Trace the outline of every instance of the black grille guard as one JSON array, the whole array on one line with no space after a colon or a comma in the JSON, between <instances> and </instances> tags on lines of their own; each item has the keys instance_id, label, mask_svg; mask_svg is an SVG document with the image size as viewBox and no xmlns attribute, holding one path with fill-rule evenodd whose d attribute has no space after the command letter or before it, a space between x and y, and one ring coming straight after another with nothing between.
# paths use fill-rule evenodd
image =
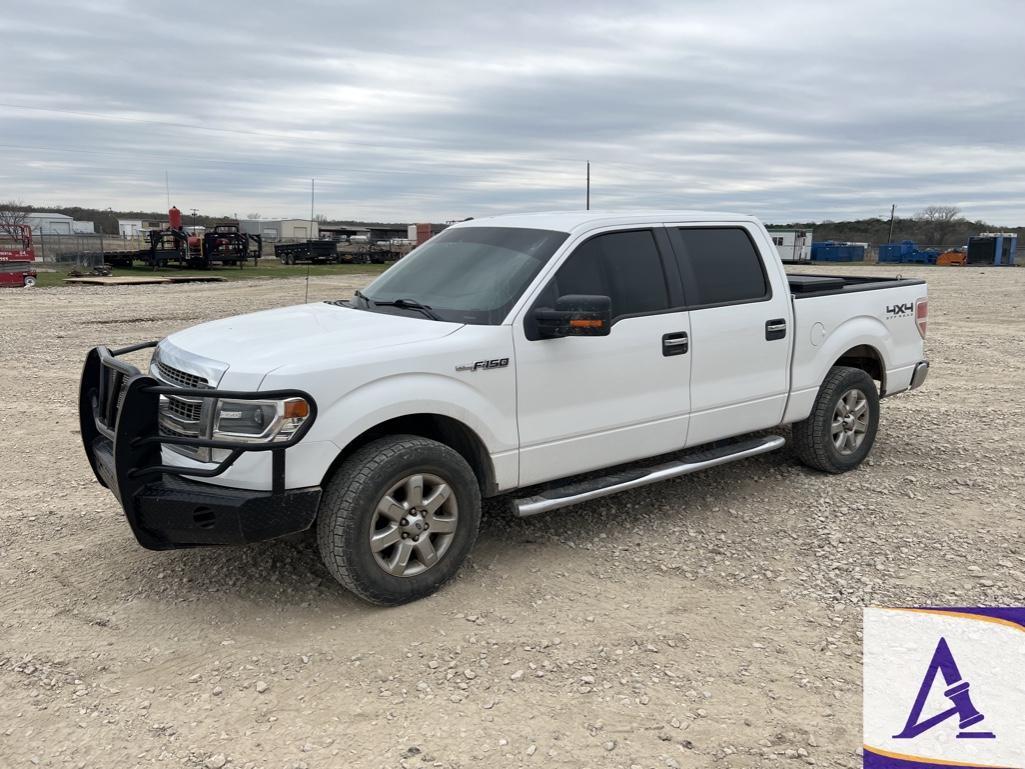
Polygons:
<instances>
[{"instance_id":1,"label":"black grille guard","mask_svg":"<svg viewBox=\"0 0 1025 769\"><path fill-rule=\"evenodd\" d=\"M81 436L91 466L98 481L113 492L127 513L131 507L129 501L155 476L167 475L206 478L221 475L244 453L272 451L272 492L281 493L285 490L285 451L302 440L314 424L317 414L316 402L307 392L293 389L254 392L213 389L184 388L166 385L118 357L126 354L155 346L159 343L153 341L113 350L99 345L88 352L80 384L79 407ZM161 435L158 425L159 398L162 394L207 399L263 400L302 398L309 404L309 418L285 441L263 443ZM161 444L228 450L229 454L213 468L193 468L161 464ZM136 528L129 514L129 523Z\"/></svg>"}]
</instances>

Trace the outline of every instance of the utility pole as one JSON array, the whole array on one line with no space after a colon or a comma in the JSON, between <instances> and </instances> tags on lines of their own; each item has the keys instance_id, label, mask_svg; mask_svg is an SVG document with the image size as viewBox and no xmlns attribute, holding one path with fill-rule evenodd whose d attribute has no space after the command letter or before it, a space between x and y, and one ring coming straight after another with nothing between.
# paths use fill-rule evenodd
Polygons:
<instances>
[{"instance_id":1,"label":"utility pole","mask_svg":"<svg viewBox=\"0 0 1025 769\"><path fill-rule=\"evenodd\" d=\"M586 210L590 210L590 163L588 160L586 163Z\"/></svg>"},{"instance_id":2,"label":"utility pole","mask_svg":"<svg viewBox=\"0 0 1025 769\"><path fill-rule=\"evenodd\" d=\"M309 240L314 240L313 231L315 216L314 212L315 204L315 179L311 178L311 198L310 221ZM309 285L310 273L312 262L311 258L307 265L307 269L305 283L305 303L308 303L309 291ZM312 246L307 247L312 248Z\"/></svg>"},{"instance_id":3,"label":"utility pole","mask_svg":"<svg viewBox=\"0 0 1025 769\"><path fill-rule=\"evenodd\" d=\"M193 233L194 235L197 223L197 217L198 209L192 207L191 212L193 220Z\"/></svg>"},{"instance_id":4,"label":"utility pole","mask_svg":"<svg viewBox=\"0 0 1025 769\"><path fill-rule=\"evenodd\" d=\"M891 210L891 215L890 220L888 240L888 244L892 242L893 238L893 234L895 215L895 211L896 205L892 203Z\"/></svg>"}]
</instances>

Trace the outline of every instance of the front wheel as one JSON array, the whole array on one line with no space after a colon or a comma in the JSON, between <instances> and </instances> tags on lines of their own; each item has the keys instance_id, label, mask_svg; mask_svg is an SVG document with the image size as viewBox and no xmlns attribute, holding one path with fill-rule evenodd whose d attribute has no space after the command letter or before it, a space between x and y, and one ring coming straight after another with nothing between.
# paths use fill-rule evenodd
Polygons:
<instances>
[{"instance_id":1,"label":"front wheel","mask_svg":"<svg viewBox=\"0 0 1025 769\"><path fill-rule=\"evenodd\" d=\"M878 391L872 378L863 370L847 367L833 367L820 388L811 415L805 420L793 425L793 442L798 458L809 467L834 474L846 472L855 468L865 459L871 450L878 430L880 407Z\"/></svg>"},{"instance_id":2,"label":"front wheel","mask_svg":"<svg viewBox=\"0 0 1025 769\"><path fill-rule=\"evenodd\" d=\"M35 287L37 283L37 278L33 276L25 276L23 280L23 285L28 288Z\"/></svg>"},{"instance_id":3,"label":"front wheel","mask_svg":"<svg viewBox=\"0 0 1025 769\"><path fill-rule=\"evenodd\" d=\"M381 438L363 446L341 464L325 487L317 527L319 551L328 569L341 584L364 600L381 605L399 605L431 594L455 575L476 540L481 510L480 491L476 476L462 456L444 444L418 436L402 435Z\"/></svg>"}]
</instances>

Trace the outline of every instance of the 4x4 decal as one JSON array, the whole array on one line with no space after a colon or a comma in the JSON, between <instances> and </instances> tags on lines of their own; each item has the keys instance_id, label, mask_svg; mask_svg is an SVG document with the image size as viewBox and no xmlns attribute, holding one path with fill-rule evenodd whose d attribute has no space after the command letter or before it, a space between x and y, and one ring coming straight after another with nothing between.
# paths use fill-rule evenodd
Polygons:
<instances>
[{"instance_id":1,"label":"4x4 decal","mask_svg":"<svg viewBox=\"0 0 1025 769\"><path fill-rule=\"evenodd\" d=\"M888 319L900 317L906 317L911 316L914 312L914 303L901 303L903 304L889 305L886 308L886 318Z\"/></svg>"}]
</instances>

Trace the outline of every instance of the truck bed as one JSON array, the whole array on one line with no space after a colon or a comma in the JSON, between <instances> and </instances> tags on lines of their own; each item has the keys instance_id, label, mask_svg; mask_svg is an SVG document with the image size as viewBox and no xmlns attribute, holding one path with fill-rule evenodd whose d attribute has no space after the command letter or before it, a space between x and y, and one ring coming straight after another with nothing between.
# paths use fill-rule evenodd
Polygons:
<instances>
[{"instance_id":1,"label":"truck bed","mask_svg":"<svg viewBox=\"0 0 1025 769\"><path fill-rule=\"evenodd\" d=\"M882 277L796 274L787 273L787 277L790 289L795 299L843 294L925 284L923 279Z\"/></svg>"},{"instance_id":2,"label":"truck bed","mask_svg":"<svg viewBox=\"0 0 1025 769\"><path fill-rule=\"evenodd\" d=\"M876 377L883 382L884 395L908 389L915 366L922 358L922 338L916 324L916 304L927 297L925 280L885 277L801 275L786 275L793 298L794 321L791 404L804 399L804 407L809 407L831 364L853 347L859 347L859 355L878 357L881 369Z\"/></svg>"}]
</instances>

